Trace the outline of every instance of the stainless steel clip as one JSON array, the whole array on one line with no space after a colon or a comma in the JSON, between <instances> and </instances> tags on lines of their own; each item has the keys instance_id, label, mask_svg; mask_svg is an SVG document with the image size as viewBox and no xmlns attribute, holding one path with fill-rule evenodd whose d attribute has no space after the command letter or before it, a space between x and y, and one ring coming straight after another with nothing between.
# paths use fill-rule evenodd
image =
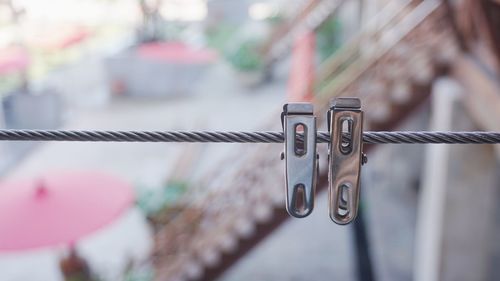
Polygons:
<instances>
[{"instance_id":1,"label":"stainless steel clip","mask_svg":"<svg viewBox=\"0 0 500 281\"><path fill-rule=\"evenodd\" d=\"M360 173L361 167L366 158L362 151L363 144L362 137L363 114L360 100L356 98L337 98L332 101L330 109L327 116L328 124L328 129L330 133L331 139L329 146L329 213L330 217L335 223L343 225L349 223L354 220L357 214L359 202Z\"/></svg>"},{"instance_id":2,"label":"stainless steel clip","mask_svg":"<svg viewBox=\"0 0 500 281\"><path fill-rule=\"evenodd\" d=\"M300 218L308 216L312 212L314 205L314 199L318 167L318 156L316 148L316 118L313 113L313 106L309 103L292 103L285 104L281 115L285 141L285 150L282 156L285 160L286 194L286 210L292 216ZM303 138L298 137L302 134Z\"/></svg>"}]
</instances>

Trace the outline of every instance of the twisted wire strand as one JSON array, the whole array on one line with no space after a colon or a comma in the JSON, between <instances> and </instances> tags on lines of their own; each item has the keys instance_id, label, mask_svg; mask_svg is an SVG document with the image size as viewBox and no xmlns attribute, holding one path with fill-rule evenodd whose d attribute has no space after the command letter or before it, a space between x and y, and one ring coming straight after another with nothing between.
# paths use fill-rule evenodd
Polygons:
<instances>
[{"instance_id":1,"label":"twisted wire strand","mask_svg":"<svg viewBox=\"0 0 500 281\"><path fill-rule=\"evenodd\" d=\"M0 130L0 141L70 141L93 142L180 142L223 143L284 143L283 133L274 131L252 132L182 131L93 131L71 130ZM363 133L363 142L369 144L423 144L427 143L440 144L487 144L500 143L500 132L442 132L420 131L368 131ZM317 143L326 143L330 142L330 134L327 132L317 132ZM349 139L349 135L344 135L345 140ZM303 136L299 134L299 140L303 140Z\"/></svg>"}]
</instances>

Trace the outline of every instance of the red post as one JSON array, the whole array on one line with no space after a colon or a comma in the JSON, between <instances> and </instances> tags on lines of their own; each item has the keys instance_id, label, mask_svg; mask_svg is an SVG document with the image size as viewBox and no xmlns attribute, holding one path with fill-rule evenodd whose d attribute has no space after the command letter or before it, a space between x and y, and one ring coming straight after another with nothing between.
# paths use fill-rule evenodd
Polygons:
<instances>
[{"instance_id":1,"label":"red post","mask_svg":"<svg viewBox=\"0 0 500 281\"><path fill-rule=\"evenodd\" d=\"M294 43L292 58L292 62L288 84L288 101L293 102L309 102L313 100L314 80L314 70L315 48L315 32L310 31L297 38Z\"/></svg>"}]
</instances>

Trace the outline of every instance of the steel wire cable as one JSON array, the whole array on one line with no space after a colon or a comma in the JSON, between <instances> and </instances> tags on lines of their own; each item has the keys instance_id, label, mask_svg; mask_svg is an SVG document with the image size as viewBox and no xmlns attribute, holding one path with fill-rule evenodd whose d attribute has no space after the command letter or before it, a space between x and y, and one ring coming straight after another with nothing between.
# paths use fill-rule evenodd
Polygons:
<instances>
[{"instance_id":1,"label":"steel wire cable","mask_svg":"<svg viewBox=\"0 0 500 281\"><path fill-rule=\"evenodd\" d=\"M92 142L174 142L207 143L284 143L284 137L282 132L273 131L251 132L244 132L236 131L232 132L214 131L96 131L74 130L18 130L4 129L0 131L0 141L69 141ZM487 144L500 143L500 132L485 132L481 131L465 132L411 131L367 131L363 133L363 141L367 144L423 144L427 143L436 144ZM317 143L326 143L330 142L330 134L327 132L317 132ZM344 135L343 138L349 139L349 135ZM299 134L299 140L304 138Z\"/></svg>"}]
</instances>

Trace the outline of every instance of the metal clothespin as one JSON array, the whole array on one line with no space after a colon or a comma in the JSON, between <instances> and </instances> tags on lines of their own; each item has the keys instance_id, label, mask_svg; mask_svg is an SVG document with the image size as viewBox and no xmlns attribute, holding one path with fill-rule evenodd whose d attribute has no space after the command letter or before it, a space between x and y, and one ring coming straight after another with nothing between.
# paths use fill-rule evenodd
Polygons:
<instances>
[{"instance_id":1,"label":"metal clothespin","mask_svg":"<svg viewBox=\"0 0 500 281\"><path fill-rule=\"evenodd\" d=\"M313 113L313 106L309 103L290 103L284 105L281 118L284 131L285 145L285 150L281 157L285 160L286 194L286 210L292 216L300 218L306 217L312 212L314 205L314 199L318 168L318 156L316 148L316 118ZM303 138L299 138L299 134L303 134Z\"/></svg>"},{"instance_id":2,"label":"metal clothespin","mask_svg":"<svg viewBox=\"0 0 500 281\"><path fill-rule=\"evenodd\" d=\"M356 98L335 98L332 103L327 115L328 124L331 140L329 146L329 213L330 217L335 223L343 225L349 223L354 220L357 214L359 202L360 176L361 165L366 162L366 156L362 153L363 142L362 138L363 112L361 109L361 101Z\"/></svg>"}]
</instances>

